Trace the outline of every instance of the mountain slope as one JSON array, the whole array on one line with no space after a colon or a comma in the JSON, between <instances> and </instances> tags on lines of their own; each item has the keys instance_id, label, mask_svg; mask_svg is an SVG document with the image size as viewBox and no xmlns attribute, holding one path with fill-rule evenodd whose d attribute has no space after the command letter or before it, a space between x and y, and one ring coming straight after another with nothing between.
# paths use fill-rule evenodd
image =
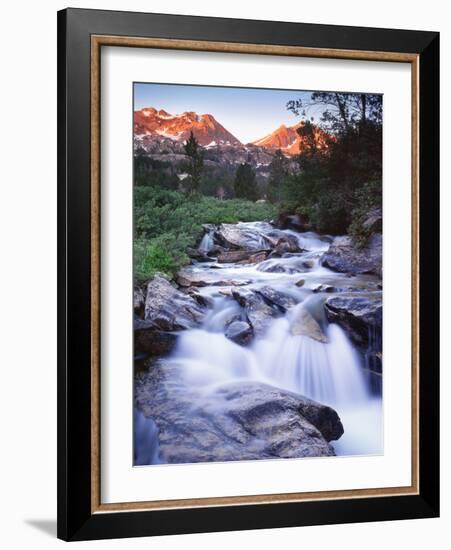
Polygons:
<instances>
[{"instance_id":1,"label":"mountain slope","mask_svg":"<svg viewBox=\"0 0 451 550\"><path fill-rule=\"evenodd\" d=\"M134 133L135 137L150 135L166 137L182 142L186 141L189 137L191 130L202 147L221 145L242 145L240 141L223 127L211 114L207 114L199 115L193 112L186 112L176 115L172 115L163 110L157 111L154 107L149 107L134 112Z\"/></svg>"},{"instance_id":2,"label":"mountain slope","mask_svg":"<svg viewBox=\"0 0 451 550\"><path fill-rule=\"evenodd\" d=\"M300 136L297 130L304 127L305 123L302 121L295 125L288 127L283 124L273 132L253 142L254 145L274 150L279 149L287 155L298 155L307 145L307 138ZM328 135L322 130L319 127L312 125L315 142L318 148L327 148L327 141Z\"/></svg>"}]
</instances>

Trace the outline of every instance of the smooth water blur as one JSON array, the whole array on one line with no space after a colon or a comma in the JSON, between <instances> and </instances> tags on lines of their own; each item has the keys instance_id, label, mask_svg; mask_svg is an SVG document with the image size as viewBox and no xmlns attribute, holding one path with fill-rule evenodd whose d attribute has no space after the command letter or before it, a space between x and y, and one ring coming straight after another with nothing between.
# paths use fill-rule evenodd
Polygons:
<instances>
[{"instance_id":1,"label":"smooth water blur","mask_svg":"<svg viewBox=\"0 0 451 550\"><path fill-rule=\"evenodd\" d=\"M320 256L329 247L328 242L315 233L298 233L288 230L276 230L265 222L237 224L254 242L265 243L265 234L286 233L295 236L304 252L284 258L276 258L257 265L202 263L191 267L197 273L208 273L209 278L217 276L219 280L246 281L246 289L257 290L265 285L290 295L298 304L279 317L269 321L266 332L247 347L240 346L225 337L224 333L228 324L237 319L245 319L245 313L235 300L221 294L222 287L211 285L198 289L213 298L214 303L201 328L184 331L179 337L177 347L169 359L179 365L186 384L206 392L222 384L250 380L269 384L307 397L332 407L338 412L344 427L344 435L333 445L338 455L381 454L383 450L382 399L372 395L361 356L356 350L344 331L337 324L328 324L324 312L325 295L312 293L311 289L316 285L347 281L346 275L335 273L320 265ZM320 326L327 339L327 344L307 336L291 334L290 327L300 307L306 308ZM205 234L198 249L207 252L213 245L213 238ZM273 267L276 263L282 266L279 272L266 271L265 266ZM364 275L352 284L365 283ZM301 288L295 284L302 278ZM225 289L230 294L234 287Z\"/></svg>"},{"instance_id":2,"label":"smooth water blur","mask_svg":"<svg viewBox=\"0 0 451 550\"><path fill-rule=\"evenodd\" d=\"M204 387L233 382L239 380L261 380L261 375L258 365L258 361L252 349L240 346L234 343L222 334L199 329L185 331L180 337L176 350L172 358L183 370L182 374L187 384L199 387Z\"/></svg>"},{"instance_id":3,"label":"smooth water blur","mask_svg":"<svg viewBox=\"0 0 451 550\"><path fill-rule=\"evenodd\" d=\"M329 343L323 344L307 336L290 334L288 318L284 317L273 321L265 336L248 347L239 346L228 339L222 333L199 329L187 331L181 335L178 346L172 360L182 367L185 383L192 387L214 390L218 385L242 381L255 381L268 384L303 395L334 408L338 413L344 426L345 432L341 439L333 444L338 455L381 453L383 448L382 433L382 414L381 399L373 397L369 390L359 356L344 332L338 325L330 324L325 331Z\"/></svg>"},{"instance_id":4,"label":"smooth water blur","mask_svg":"<svg viewBox=\"0 0 451 550\"><path fill-rule=\"evenodd\" d=\"M156 426L152 419L144 416L141 412L136 409L134 411L134 466L153 464L157 464L160 463L159 454L158 435L158 431Z\"/></svg>"},{"instance_id":5,"label":"smooth water blur","mask_svg":"<svg viewBox=\"0 0 451 550\"><path fill-rule=\"evenodd\" d=\"M199 245L198 250L203 253L207 253L211 251L214 245L213 236L209 233L205 233Z\"/></svg>"},{"instance_id":6,"label":"smooth water blur","mask_svg":"<svg viewBox=\"0 0 451 550\"><path fill-rule=\"evenodd\" d=\"M326 239L322 238L317 234L313 232L309 232L299 233L292 230L284 230L283 232L290 235L294 236L297 240L300 247L301 248L306 251L320 251L324 252L328 250L330 242Z\"/></svg>"},{"instance_id":7,"label":"smooth water blur","mask_svg":"<svg viewBox=\"0 0 451 550\"><path fill-rule=\"evenodd\" d=\"M275 321L264 338L256 342L254 349L262 372L275 384L282 388L307 396L322 403L335 407L364 402L369 397L358 356L344 332L339 326L332 324L324 331L329 343L323 343L303 335L291 335L290 330L289 314L286 317Z\"/></svg>"},{"instance_id":8,"label":"smooth water blur","mask_svg":"<svg viewBox=\"0 0 451 550\"><path fill-rule=\"evenodd\" d=\"M345 428L345 433L339 440L332 443L337 455L373 455L382 454L384 446L383 437L383 414L382 399L373 397L367 400L359 406L359 404L345 406L337 408L340 417Z\"/></svg>"}]
</instances>

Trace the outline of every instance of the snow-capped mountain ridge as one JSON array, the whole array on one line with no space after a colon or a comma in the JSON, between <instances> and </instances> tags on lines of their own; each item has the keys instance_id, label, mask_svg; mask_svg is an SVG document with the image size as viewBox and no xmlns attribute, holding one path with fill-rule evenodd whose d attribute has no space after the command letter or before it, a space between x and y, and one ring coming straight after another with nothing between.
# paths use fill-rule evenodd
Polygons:
<instances>
[{"instance_id":1,"label":"snow-capped mountain ridge","mask_svg":"<svg viewBox=\"0 0 451 550\"><path fill-rule=\"evenodd\" d=\"M265 148L275 150L279 149L287 155L298 155L307 145L307 137L300 135L299 130L305 127L305 122L303 121L288 127L283 124L273 132L253 142L253 144ZM327 148L328 135L322 130L318 126L312 125L312 129L315 142L318 148L323 149Z\"/></svg>"},{"instance_id":2,"label":"snow-capped mountain ridge","mask_svg":"<svg viewBox=\"0 0 451 550\"><path fill-rule=\"evenodd\" d=\"M260 157L266 158L264 162L269 164L274 153L279 149L288 157L294 157L311 145L312 133L307 132L303 134L302 129L307 125L302 121L292 126L281 125L271 133L263 137L245 145L215 119L213 115L206 113L200 115L192 111L186 111L180 114L172 114L162 109L158 110L153 107L147 107L134 112L134 133L135 149L142 149L147 152L166 149L175 150L170 144L160 142L168 139L177 144L176 148L179 154L184 154L183 145L192 133L202 147L208 150L215 150L223 154L227 151L230 156L232 149L239 154L234 156L242 162L246 160L246 153L251 159L260 150ZM317 149L328 149L329 135L317 126L311 125L313 136Z\"/></svg>"},{"instance_id":3,"label":"snow-capped mountain ridge","mask_svg":"<svg viewBox=\"0 0 451 550\"><path fill-rule=\"evenodd\" d=\"M177 141L186 141L192 131L201 146L225 145L233 145L242 146L241 142L232 134L227 130L210 114L204 114L200 115L194 112L188 111L175 115L168 113L162 109L158 110L153 107L147 107L134 112L134 133L135 137L147 135L157 135L170 138Z\"/></svg>"}]
</instances>

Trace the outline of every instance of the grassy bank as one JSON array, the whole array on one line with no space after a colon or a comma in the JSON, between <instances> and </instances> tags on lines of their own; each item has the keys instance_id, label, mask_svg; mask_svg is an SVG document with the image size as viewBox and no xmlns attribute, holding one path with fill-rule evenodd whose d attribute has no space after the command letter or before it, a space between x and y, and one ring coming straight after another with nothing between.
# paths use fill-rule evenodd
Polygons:
<instances>
[{"instance_id":1,"label":"grassy bank","mask_svg":"<svg viewBox=\"0 0 451 550\"><path fill-rule=\"evenodd\" d=\"M249 221L269 220L277 216L276 206L266 203L262 204L240 199L221 200L216 198L198 195L192 196L179 192L152 187L136 186L134 190L135 233L134 238L134 268L135 278L142 281L151 277L157 272L162 272L171 277L184 265L190 263L186 252L187 248L195 246L202 233L202 224L235 223Z\"/></svg>"}]
</instances>

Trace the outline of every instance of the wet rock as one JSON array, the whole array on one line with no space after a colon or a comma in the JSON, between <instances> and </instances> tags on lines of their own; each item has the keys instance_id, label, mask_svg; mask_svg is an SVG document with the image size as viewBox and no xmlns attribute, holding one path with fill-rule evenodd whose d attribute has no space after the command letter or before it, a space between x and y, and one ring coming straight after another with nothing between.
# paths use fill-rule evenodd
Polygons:
<instances>
[{"instance_id":1,"label":"wet rock","mask_svg":"<svg viewBox=\"0 0 451 550\"><path fill-rule=\"evenodd\" d=\"M266 260L268 256L268 251L260 251L253 254L249 257L248 263L253 264L261 263L262 262Z\"/></svg>"},{"instance_id":2,"label":"wet rock","mask_svg":"<svg viewBox=\"0 0 451 550\"><path fill-rule=\"evenodd\" d=\"M202 294L200 294L198 289L194 287L189 287L186 292L201 306L206 308L210 308L214 306L214 301L210 296L206 296Z\"/></svg>"},{"instance_id":3,"label":"wet rock","mask_svg":"<svg viewBox=\"0 0 451 550\"><path fill-rule=\"evenodd\" d=\"M305 261L299 258L293 256L288 259L269 259L261 263L257 268L257 270L267 273L288 273L286 274L302 273L306 271L305 265Z\"/></svg>"},{"instance_id":4,"label":"wet rock","mask_svg":"<svg viewBox=\"0 0 451 550\"><path fill-rule=\"evenodd\" d=\"M276 245L271 253L270 257L281 257L287 254L291 254L298 253L302 251L295 236L288 234L278 238Z\"/></svg>"},{"instance_id":5,"label":"wet rock","mask_svg":"<svg viewBox=\"0 0 451 550\"><path fill-rule=\"evenodd\" d=\"M142 354L146 354L150 356L163 356L169 354L174 348L177 342L177 333L158 330L152 321L138 320L134 320L134 352L135 356Z\"/></svg>"},{"instance_id":6,"label":"wet rock","mask_svg":"<svg viewBox=\"0 0 451 550\"><path fill-rule=\"evenodd\" d=\"M202 228L204 231L204 233L210 233L216 229L217 227L217 226L213 224L205 223L206 224L202 224Z\"/></svg>"},{"instance_id":7,"label":"wet rock","mask_svg":"<svg viewBox=\"0 0 451 550\"><path fill-rule=\"evenodd\" d=\"M258 271L261 271L267 273L284 273L289 272L286 265L275 261L271 259L265 262L258 266Z\"/></svg>"},{"instance_id":8,"label":"wet rock","mask_svg":"<svg viewBox=\"0 0 451 550\"><path fill-rule=\"evenodd\" d=\"M225 336L229 339L236 343L240 345L246 345L250 343L253 337L252 327L246 322L238 320L235 320L229 324L225 332Z\"/></svg>"},{"instance_id":9,"label":"wet rock","mask_svg":"<svg viewBox=\"0 0 451 550\"><path fill-rule=\"evenodd\" d=\"M302 268L307 269L312 269L314 266L315 265L313 260L303 260L301 263Z\"/></svg>"},{"instance_id":10,"label":"wet rock","mask_svg":"<svg viewBox=\"0 0 451 550\"><path fill-rule=\"evenodd\" d=\"M327 343L328 339L321 329L320 325L303 305L298 305L291 318L290 323L290 333L293 335L300 335L307 336L321 343Z\"/></svg>"},{"instance_id":11,"label":"wet rock","mask_svg":"<svg viewBox=\"0 0 451 550\"><path fill-rule=\"evenodd\" d=\"M233 250L231 251L225 251L218 255L217 259L219 263L236 263L248 260L252 252L245 250Z\"/></svg>"},{"instance_id":12,"label":"wet rock","mask_svg":"<svg viewBox=\"0 0 451 550\"><path fill-rule=\"evenodd\" d=\"M325 304L326 315L329 321L339 324L348 334L355 344L366 349L370 345L376 353L381 351L382 320L382 292L374 292L360 295L347 295L332 297L327 300Z\"/></svg>"},{"instance_id":13,"label":"wet rock","mask_svg":"<svg viewBox=\"0 0 451 550\"><path fill-rule=\"evenodd\" d=\"M368 212L366 217L362 224L365 229L371 230L377 232L382 232L382 210L379 208L374 208Z\"/></svg>"},{"instance_id":14,"label":"wet rock","mask_svg":"<svg viewBox=\"0 0 451 550\"><path fill-rule=\"evenodd\" d=\"M185 288L194 287L219 286L245 286L251 283L251 281L247 279L222 279L220 273L194 272L186 269L179 272L176 280L178 285Z\"/></svg>"},{"instance_id":15,"label":"wet rock","mask_svg":"<svg viewBox=\"0 0 451 550\"><path fill-rule=\"evenodd\" d=\"M322 292L329 293L335 292L336 290L333 286L325 284L318 284L313 287L312 290L314 293L318 293Z\"/></svg>"},{"instance_id":16,"label":"wet rock","mask_svg":"<svg viewBox=\"0 0 451 550\"><path fill-rule=\"evenodd\" d=\"M232 312L228 314L224 320L224 330L228 328L231 324L237 321L245 321L244 317L246 317L242 315L241 312ZM231 295L230 293L230 297L232 297Z\"/></svg>"},{"instance_id":17,"label":"wet rock","mask_svg":"<svg viewBox=\"0 0 451 550\"><path fill-rule=\"evenodd\" d=\"M264 286L257 290L256 289L256 293L263 297L265 301L269 302L273 306L277 307L284 313L289 309L297 304L297 300L293 296L274 289L274 288L268 286Z\"/></svg>"},{"instance_id":18,"label":"wet rock","mask_svg":"<svg viewBox=\"0 0 451 550\"><path fill-rule=\"evenodd\" d=\"M275 225L281 229L292 229L300 232L309 231L310 225L297 214L291 215L293 214L286 214L282 213L279 217Z\"/></svg>"},{"instance_id":19,"label":"wet rock","mask_svg":"<svg viewBox=\"0 0 451 550\"><path fill-rule=\"evenodd\" d=\"M380 286L377 284L376 280L362 280L360 275L356 277L352 276L344 279L337 279L333 285L318 285L326 288L330 287L333 289L328 292L339 293L361 293L365 294L373 292L380 290ZM371 277L367 275L366 277Z\"/></svg>"},{"instance_id":20,"label":"wet rock","mask_svg":"<svg viewBox=\"0 0 451 550\"><path fill-rule=\"evenodd\" d=\"M334 409L303 396L302 397L298 396L300 403L299 409L302 415L321 432L323 436L327 441L337 440L344 434L344 429L340 419L337 413Z\"/></svg>"},{"instance_id":21,"label":"wet rock","mask_svg":"<svg viewBox=\"0 0 451 550\"><path fill-rule=\"evenodd\" d=\"M255 335L259 336L265 333L268 326L270 319L280 314L280 311L276 308L270 306L261 295L253 291L232 290L232 295L235 299L245 310L248 319L253 329Z\"/></svg>"},{"instance_id":22,"label":"wet rock","mask_svg":"<svg viewBox=\"0 0 451 550\"><path fill-rule=\"evenodd\" d=\"M137 317L141 318L144 316L145 302L145 293L142 287L135 286L133 295L133 299L134 313Z\"/></svg>"},{"instance_id":23,"label":"wet rock","mask_svg":"<svg viewBox=\"0 0 451 550\"><path fill-rule=\"evenodd\" d=\"M294 253L286 252L281 257L285 259L288 258L292 258L294 257L299 258L299 254L298 253Z\"/></svg>"},{"instance_id":24,"label":"wet rock","mask_svg":"<svg viewBox=\"0 0 451 550\"><path fill-rule=\"evenodd\" d=\"M211 262L212 258L210 257L205 253L197 249L189 248L187 248L187 253L190 258L198 262Z\"/></svg>"},{"instance_id":25,"label":"wet rock","mask_svg":"<svg viewBox=\"0 0 451 550\"><path fill-rule=\"evenodd\" d=\"M183 293L172 286L170 282L157 274L153 280L148 283L146 296L144 320L152 322L156 329L167 331L172 331L190 328L201 323L206 312L206 308L199 305L195 299L190 296Z\"/></svg>"},{"instance_id":26,"label":"wet rock","mask_svg":"<svg viewBox=\"0 0 451 550\"><path fill-rule=\"evenodd\" d=\"M227 384L206 395L184 385L179 365L159 363L136 377L135 398L138 409L148 418L152 418L158 430L159 461L170 463L185 463L277 458L292 458L326 456L334 456L334 451L328 441L341 436L343 428L336 412L329 408L300 396L265 384L250 382Z\"/></svg>"},{"instance_id":27,"label":"wet rock","mask_svg":"<svg viewBox=\"0 0 451 550\"><path fill-rule=\"evenodd\" d=\"M214 244L208 253L209 256L212 257L216 257L220 254L228 250L222 246L215 244Z\"/></svg>"},{"instance_id":28,"label":"wet rock","mask_svg":"<svg viewBox=\"0 0 451 550\"><path fill-rule=\"evenodd\" d=\"M222 288L218 290L218 292L219 294L227 297L232 297L232 289L230 288Z\"/></svg>"},{"instance_id":29,"label":"wet rock","mask_svg":"<svg viewBox=\"0 0 451 550\"><path fill-rule=\"evenodd\" d=\"M365 360L365 365L370 371L374 373L381 374L382 372L383 361L382 360L382 351L367 351L364 356Z\"/></svg>"},{"instance_id":30,"label":"wet rock","mask_svg":"<svg viewBox=\"0 0 451 550\"><path fill-rule=\"evenodd\" d=\"M295 235L290 234L286 234L282 237L281 237L277 243L276 248L282 247L284 253L298 253L304 250L299 246L299 242Z\"/></svg>"},{"instance_id":31,"label":"wet rock","mask_svg":"<svg viewBox=\"0 0 451 550\"><path fill-rule=\"evenodd\" d=\"M133 361L134 359L134 371L135 373L146 369L147 367L147 362L149 358L149 357L148 353L135 351Z\"/></svg>"},{"instance_id":32,"label":"wet rock","mask_svg":"<svg viewBox=\"0 0 451 550\"><path fill-rule=\"evenodd\" d=\"M187 288L196 287L205 287L208 283L204 279L197 275L191 272L186 272L180 271L177 276L176 280L177 284L181 287Z\"/></svg>"},{"instance_id":33,"label":"wet rock","mask_svg":"<svg viewBox=\"0 0 451 550\"><path fill-rule=\"evenodd\" d=\"M382 276L382 234L373 234L364 248L358 249L350 237L336 237L330 246L328 251L322 256L322 265L336 271L346 273L356 274L373 273Z\"/></svg>"},{"instance_id":34,"label":"wet rock","mask_svg":"<svg viewBox=\"0 0 451 550\"><path fill-rule=\"evenodd\" d=\"M241 249L249 251L257 251L275 246L275 242L270 238L262 234L258 231L247 227L241 227L236 224L222 224L215 233L215 239L222 245L229 249Z\"/></svg>"},{"instance_id":35,"label":"wet rock","mask_svg":"<svg viewBox=\"0 0 451 550\"><path fill-rule=\"evenodd\" d=\"M303 279L298 280L295 284L296 284L296 286L300 287L304 286L305 282L305 280Z\"/></svg>"},{"instance_id":36,"label":"wet rock","mask_svg":"<svg viewBox=\"0 0 451 550\"><path fill-rule=\"evenodd\" d=\"M231 251L226 251L222 252L218 255L217 260L220 263L248 263L252 264L261 262L265 260L269 252L270 251L259 251L255 252L244 250L233 250Z\"/></svg>"}]
</instances>

